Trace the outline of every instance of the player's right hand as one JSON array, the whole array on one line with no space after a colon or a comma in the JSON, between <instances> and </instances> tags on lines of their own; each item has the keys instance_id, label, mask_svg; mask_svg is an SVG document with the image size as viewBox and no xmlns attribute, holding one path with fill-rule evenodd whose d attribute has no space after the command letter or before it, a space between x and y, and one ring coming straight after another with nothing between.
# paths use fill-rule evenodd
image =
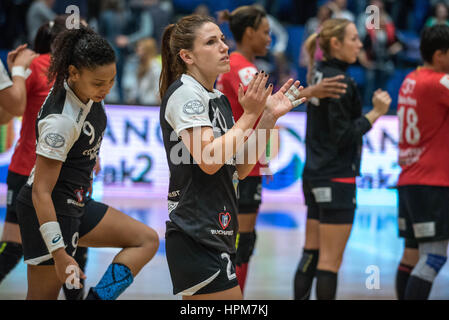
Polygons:
<instances>
[{"instance_id":1,"label":"player's right hand","mask_svg":"<svg viewBox=\"0 0 449 320\"><path fill-rule=\"evenodd\" d=\"M266 88L265 86L268 79L268 75L262 71L254 75L247 88L246 92L244 92L243 84L239 83L238 96L238 100L244 110L244 113L259 116L263 112L267 99L270 95L274 86L270 85Z\"/></svg>"},{"instance_id":2,"label":"player's right hand","mask_svg":"<svg viewBox=\"0 0 449 320\"><path fill-rule=\"evenodd\" d=\"M388 111L392 100L390 96L387 91L384 91L380 89L379 89L374 92L372 99L373 107L375 111L382 115L386 114Z\"/></svg>"},{"instance_id":3,"label":"player's right hand","mask_svg":"<svg viewBox=\"0 0 449 320\"><path fill-rule=\"evenodd\" d=\"M58 278L62 284L67 284L70 289L70 285L71 285L78 289L82 288L82 283L81 285L80 279L87 279L83 272L74 258L67 254L64 248L60 248L52 253L53 258L55 263L55 270Z\"/></svg>"}]
</instances>

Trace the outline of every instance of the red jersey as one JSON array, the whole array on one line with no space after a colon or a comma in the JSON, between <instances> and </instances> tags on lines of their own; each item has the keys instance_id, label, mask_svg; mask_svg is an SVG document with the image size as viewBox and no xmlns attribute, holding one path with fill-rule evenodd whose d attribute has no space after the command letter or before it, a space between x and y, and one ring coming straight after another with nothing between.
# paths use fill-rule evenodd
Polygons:
<instances>
[{"instance_id":1,"label":"red jersey","mask_svg":"<svg viewBox=\"0 0 449 320\"><path fill-rule=\"evenodd\" d=\"M18 174L28 176L34 166L36 157L36 137L35 126L37 115L49 92L53 84L48 84L47 72L50 65L50 54L42 54L34 59L30 65L31 74L26 80L27 102L25 111L22 120L22 124L19 138L9 166L9 170Z\"/></svg>"},{"instance_id":2,"label":"red jersey","mask_svg":"<svg viewBox=\"0 0 449 320\"><path fill-rule=\"evenodd\" d=\"M257 69L256 66L245 58L243 55L237 52L230 53L230 71L227 73L219 75L216 85L216 88L224 94L228 99L232 108L233 116L235 121L238 121L244 111L238 100L238 91L239 83L243 84L245 92ZM265 166L257 162L248 176L261 176L260 168Z\"/></svg>"},{"instance_id":3,"label":"red jersey","mask_svg":"<svg viewBox=\"0 0 449 320\"><path fill-rule=\"evenodd\" d=\"M407 76L401 86L398 99L399 141L399 164L402 169L397 185L418 185L449 186L449 75L437 72L427 68L418 68Z\"/></svg>"}]
</instances>

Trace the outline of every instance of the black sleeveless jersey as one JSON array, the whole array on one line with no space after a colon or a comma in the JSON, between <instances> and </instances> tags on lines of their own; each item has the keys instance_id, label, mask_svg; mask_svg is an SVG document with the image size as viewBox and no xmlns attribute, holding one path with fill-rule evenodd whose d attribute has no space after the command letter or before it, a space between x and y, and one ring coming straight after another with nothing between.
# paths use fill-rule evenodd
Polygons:
<instances>
[{"instance_id":1,"label":"black sleeveless jersey","mask_svg":"<svg viewBox=\"0 0 449 320\"><path fill-rule=\"evenodd\" d=\"M36 154L51 159L58 160L63 162L59 176L52 195L55 208L58 214L63 214L77 216L82 214L82 210L78 209L84 207L84 195L90 185L92 172L95 164L106 126L107 119L103 103L96 103L91 100L86 104L82 103L65 82L64 88L55 93L51 91L40 110L36 122ZM26 185L20 196L21 200L32 205L31 190L34 179L34 167ZM58 208L66 208L68 204L76 210L58 210Z\"/></svg>"},{"instance_id":2,"label":"black sleeveless jersey","mask_svg":"<svg viewBox=\"0 0 449 320\"><path fill-rule=\"evenodd\" d=\"M238 180L235 164L235 157L223 166L213 175L206 174L194 161L191 155L179 137L180 131L191 128L205 126L212 127L215 138L225 134L234 124L231 106L225 96L217 90L210 92L192 77L185 74L169 87L162 101L160 112L160 121L170 174L168 197L168 208L170 221L167 221L167 234L175 229L181 230L204 245L228 252L234 253L236 236L238 230L236 189Z\"/></svg>"}]
</instances>

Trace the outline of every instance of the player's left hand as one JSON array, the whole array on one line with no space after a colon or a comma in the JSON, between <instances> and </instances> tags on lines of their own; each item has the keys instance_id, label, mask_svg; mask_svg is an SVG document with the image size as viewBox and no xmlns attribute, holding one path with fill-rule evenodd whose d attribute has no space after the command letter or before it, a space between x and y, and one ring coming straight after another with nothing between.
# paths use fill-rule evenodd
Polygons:
<instances>
[{"instance_id":1,"label":"player's left hand","mask_svg":"<svg viewBox=\"0 0 449 320\"><path fill-rule=\"evenodd\" d=\"M277 119L284 115L292 109L297 106L303 103L308 99L304 98L299 98L300 92L303 88L298 80L294 82L294 79L290 79L274 94L269 96L266 103L266 110L268 111Z\"/></svg>"}]
</instances>

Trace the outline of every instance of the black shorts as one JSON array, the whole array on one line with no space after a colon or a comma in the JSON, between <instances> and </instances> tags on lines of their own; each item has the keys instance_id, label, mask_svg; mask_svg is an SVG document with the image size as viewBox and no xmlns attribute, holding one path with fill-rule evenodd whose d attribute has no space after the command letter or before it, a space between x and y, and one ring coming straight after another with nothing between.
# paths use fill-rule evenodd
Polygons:
<instances>
[{"instance_id":1,"label":"black shorts","mask_svg":"<svg viewBox=\"0 0 449 320\"><path fill-rule=\"evenodd\" d=\"M419 242L436 241L445 240L449 239L449 187L429 186L419 185L398 186L399 217L398 220L399 236L408 239L414 239Z\"/></svg>"},{"instance_id":2,"label":"black shorts","mask_svg":"<svg viewBox=\"0 0 449 320\"><path fill-rule=\"evenodd\" d=\"M335 224L352 224L354 219L356 204L356 185L351 183L344 183L327 180L312 180L303 179L303 190L305 202L308 208L307 217L309 219L315 219L320 221L320 223Z\"/></svg>"},{"instance_id":3,"label":"black shorts","mask_svg":"<svg viewBox=\"0 0 449 320\"><path fill-rule=\"evenodd\" d=\"M207 247L197 242L182 231L171 231L166 234L166 255L173 287L173 294L185 295L187 296L211 293L223 291L238 286L238 282L235 272L235 254L230 254L226 252L221 252L215 249Z\"/></svg>"},{"instance_id":4,"label":"black shorts","mask_svg":"<svg viewBox=\"0 0 449 320\"><path fill-rule=\"evenodd\" d=\"M261 203L262 195L262 176L249 176L239 182L239 195L238 200L239 210L239 214L257 213L259 209Z\"/></svg>"},{"instance_id":5,"label":"black shorts","mask_svg":"<svg viewBox=\"0 0 449 320\"><path fill-rule=\"evenodd\" d=\"M53 265L54 263L52 256L49 252L39 230L39 224L36 213L34 208L19 200L17 203L18 220L20 228L22 240L22 244L24 255L24 262L31 265ZM78 240L97 226L107 212L108 206L104 204L91 199L86 200L84 214L80 217L74 217L57 214L57 220L60 226L64 241L66 246L65 250L69 255L74 256L78 245Z\"/></svg>"},{"instance_id":6,"label":"black shorts","mask_svg":"<svg viewBox=\"0 0 449 320\"><path fill-rule=\"evenodd\" d=\"M14 172L8 170L7 181L7 201L6 214L5 221L11 223L17 224L19 222L17 221L16 202L17 196L19 192L23 185L25 185L28 179L28 176L21 175Z\"/></svg>"}]
</instances>

